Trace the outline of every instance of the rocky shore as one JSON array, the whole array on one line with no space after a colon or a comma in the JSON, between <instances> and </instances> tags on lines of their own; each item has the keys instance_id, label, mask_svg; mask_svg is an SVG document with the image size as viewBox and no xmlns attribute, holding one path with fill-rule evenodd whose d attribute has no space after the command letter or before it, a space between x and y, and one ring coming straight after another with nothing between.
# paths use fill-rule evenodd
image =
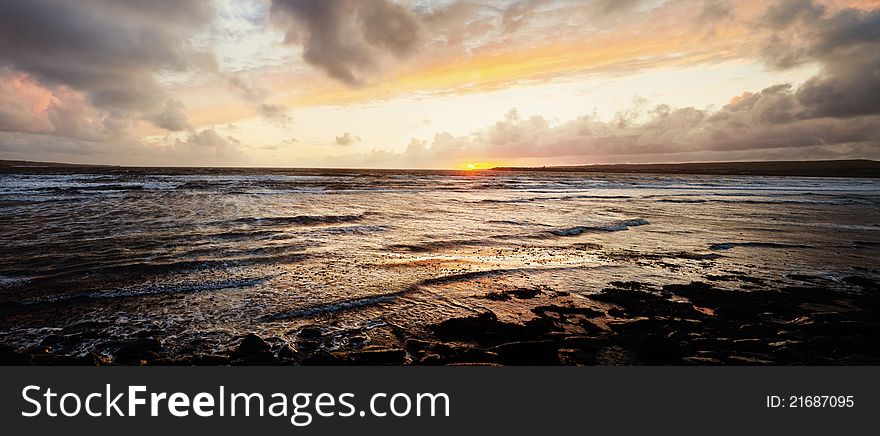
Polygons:
<instances>
[{"instance_id":1,"label":"rocky shore","mask_svg":"<svg viewBox=\"0 0 880 436\"><path fill-rule=\"evenodd\" d=\"M613 282L599 292L578 297L544 288L495 291L476 296L490 301L521 305L532 315L515 322L503 320L493 311L452 318L428 326L423 333L392 326L393 339L378 343L368 340L366 334L350 333L343 346L330 347L326 328L318 325L299 328L286 339L245 335L224 353L187 355L163 348L161 331L142 331L138 338L110 344L115 351L112 355L92 353L80 358L54 354L52 347L65 341L77 340L89 334L86 326L81 332L47 336L40 345L24 351L0 345L0 363L15 365L875 365L880 364L880 288L876 282L856 275L845 279L841 289L818 286L794 286L770 289L762 287L760 281L738 276L711 276L705 281L659 286L638 282ZM720 290L716 284L730 281L742 281L742 291Z\"/></svg>"}]
</instances>

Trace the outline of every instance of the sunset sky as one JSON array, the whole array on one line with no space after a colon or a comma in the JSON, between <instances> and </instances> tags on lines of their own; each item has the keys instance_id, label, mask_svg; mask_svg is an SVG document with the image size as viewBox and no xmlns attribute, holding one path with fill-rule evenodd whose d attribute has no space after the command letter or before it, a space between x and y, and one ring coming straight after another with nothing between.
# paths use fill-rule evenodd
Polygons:
<instances>
[{"instance_id":1,"label":"sunset sky","mask_svg":"<svg viewBox=\"0 0 880 436\"><path fill-rule=\"evenodd\" d=\"M880 158L880 0L775 1L607 0L236 0L5 0L0 3L0 159L141 165L444 168L474 166L785 159Z\"/></svg>"}]
</instances>

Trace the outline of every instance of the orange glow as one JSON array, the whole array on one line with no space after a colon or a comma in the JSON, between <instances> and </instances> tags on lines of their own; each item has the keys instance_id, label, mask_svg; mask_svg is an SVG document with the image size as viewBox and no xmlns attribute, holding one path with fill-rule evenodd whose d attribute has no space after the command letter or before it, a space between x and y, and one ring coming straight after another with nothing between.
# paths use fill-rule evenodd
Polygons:
<instances>
[{"instance_id":1,"label":"orange glow","mask_svg":"<svg viewBox=\"0 0 880 436\"><path fill-rule=\"evenodd\" d=\"M470 171L491 169L502 165L494 163L478 163L470 162L459 165L459 169Z\"/></svg>"}]
</instances>

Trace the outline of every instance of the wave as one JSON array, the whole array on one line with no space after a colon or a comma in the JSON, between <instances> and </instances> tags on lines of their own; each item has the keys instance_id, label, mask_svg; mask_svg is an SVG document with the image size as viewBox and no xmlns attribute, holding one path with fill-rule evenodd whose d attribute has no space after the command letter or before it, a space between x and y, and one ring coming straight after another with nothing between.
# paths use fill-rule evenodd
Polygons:
<instances>
[{"instance_id":1,"label":"wave","mask_svg":"<svg viewBox=\"0 0 880 436\"><path fill-rule=\"evenodd\" d=\"M23 306L29 306L58 303L83 302L94 300L125 298L149 296L165 294L180 294L204 292L245 288L260 285L283 274L279 273L265 276L245 278L240 278L198 283L156 284L103 291L95 291L84 294L56 296L26 300L16 303Z\"/></svg>"},{"instance_id":2,"label":"wave","mask_svg":"<svg viewBox=\"0 0 880 436\"><path fill-rule=\"evenodd\" d=\"M489 241L482 239L469 239L467 240L456 240L434 241L428 241L416 243L389 244L384 248L394 251L405 251L415 253L425 253L462 247L469 247L487 245Z\"/></svg>"},{"instance_id":3,"label":"wave","mask_svg":"<svg viewBox=\"0 0 880 436\"><path fill-rule=\"evenodd\" d=\"M584 233L595 232L610 232L625 231L632 227L647 225L651 223L644 219L631 219L608 225L578 226L550 230L549 233L555 236L567 237L580 235Z\"/></svg>"},{"instance_id":4,"label":"wave","mask_svg":"<svg viewBox=\"0 0 880 436\"><path fill-rule=\"evenodd\" d=\"M557 196L549 197L545 196L541 197L533 197L514 199L486 199L477 201L474 203L497 204L512 204L545 201L566 201L580 199L609 200L621 200L632 199L632 196L620 195L569 195L565 196Z\"/></svg>"},{"instance_id":5,"label":"wave","mask_svg":"<svg viewBox=\"0 0 880 436\"><path fill-rule=\"evenodd\" d=\"M768 242L727 242L723 243L709 244L709 249L714 251L727 250L738 247L772 248L782 249L791 248L812 248L808 245L784 243Z\"/></svg>"},{"instance_id":6,"label":"wave","mask_svg":"<svg viewBox=\"0 0 880 436\"><path fill-rule=\"evenodd\" d=\"M243 218L230 221L237 224L244 224L254 226L273 226L296 225L305 225L303 226L315 225L341 223L356 222L360 221L364 218L365 214L359 214L355 215L302 215L282 217L250 218Z\"/></svg>"},{"instance_id":7,"label":"wave","mask_svg":"<svg viewBox=\"0 0 880 436\"><path fill-rule=\"evenodd\" d=\"M318 315L326 313L335 313L351 309L374 305L382 303L393 302L398 295L398 293L385 295L365 297L312 306L264 316L258 319L263 322L282 321Z\"/></svg>"}]
</instances>

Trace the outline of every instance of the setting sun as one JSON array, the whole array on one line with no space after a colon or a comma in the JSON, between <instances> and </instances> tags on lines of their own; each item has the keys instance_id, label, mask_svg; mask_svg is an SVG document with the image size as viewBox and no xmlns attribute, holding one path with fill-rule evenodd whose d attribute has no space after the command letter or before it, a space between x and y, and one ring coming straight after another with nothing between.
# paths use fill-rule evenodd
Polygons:
<instances>
[{"instance_id":1,"label":"setting sun","mask_svg":"<svg viewBox=\"0 0 880 436\"><path fill-rule=\"evenodd\" d=\"M500 166L500 165L492 163L465 163L460 166L460 168L468 171L475 170L482 170L494 168Z\"/></svg>"}]
</instances>

